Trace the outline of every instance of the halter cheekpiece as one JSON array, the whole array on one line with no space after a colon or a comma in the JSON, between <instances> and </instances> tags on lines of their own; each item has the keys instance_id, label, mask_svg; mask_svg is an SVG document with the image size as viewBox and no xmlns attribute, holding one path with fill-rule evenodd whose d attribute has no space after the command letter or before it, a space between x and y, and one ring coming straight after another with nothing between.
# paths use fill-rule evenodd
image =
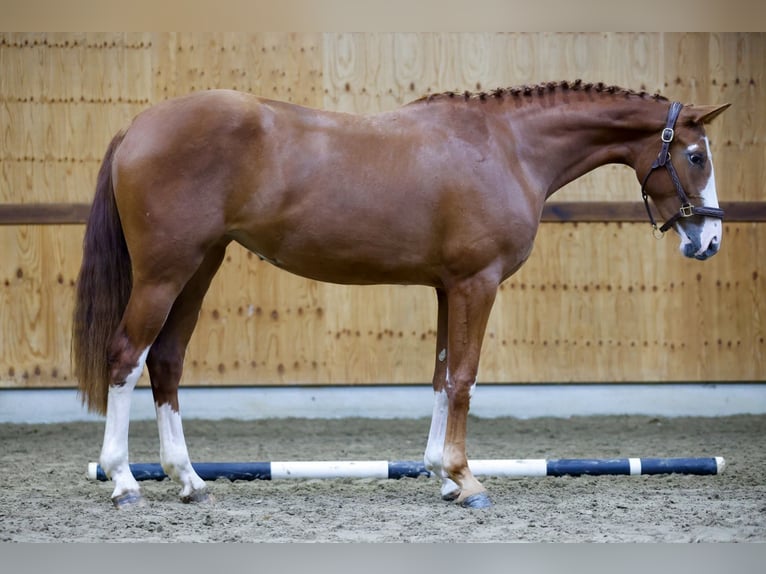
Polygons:
<instances>
[{"instance_id":1,"label":"halter cheekpiece","mask_svg":"<svg viewBox=\"0 0 766 574\"><path fill-rule=\"evenodd\" d=\"M693 206L683 188L676 171L672 164L669 149L671 143L674 137L674 128L683 105L678 102L673 102L670 107L665 127L661 134L662 145L658 156L655 160L642 182L641 189L642 196L650 222L654 231L655 237L661 238L667 230L671 228L678 219L698 215L723 219L724 213L722 209L703 206ZM682 204L679 210L659 228L649 204L649 199L645 189L646 183L653 172L660 167L666 167Z\"/></svg>"}]
</instances>

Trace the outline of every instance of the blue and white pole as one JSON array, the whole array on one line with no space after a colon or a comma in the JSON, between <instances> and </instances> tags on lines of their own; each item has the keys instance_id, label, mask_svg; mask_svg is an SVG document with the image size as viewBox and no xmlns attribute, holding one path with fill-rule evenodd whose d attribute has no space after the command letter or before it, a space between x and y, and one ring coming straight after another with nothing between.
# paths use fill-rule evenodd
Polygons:
<instances>
[{"instance_id":1,"label":"blue and white pole","mask_svg":"<svg viewBox=\"0 0 766 574\"><path fill-rule=\"evenodd\" d=\"M600 475L640 475L673 474L711 475L720 474L725 468L724 457L702 458L627 458L605 459L569 459L471 460L468 465L476 476L521 477ZM215 480L221 478L232 480L324 479L341 478L368 478L391 479L426 477L431 476L422 461L275 461L271 462L219 462L193 463L194 469L203 480ZM136 480L162 480L167 477L159 463L133 463L130 468ZM88 479L104 481L108 479L98 463L91 462L88 466Z\"/></svg>"}]
</instances>

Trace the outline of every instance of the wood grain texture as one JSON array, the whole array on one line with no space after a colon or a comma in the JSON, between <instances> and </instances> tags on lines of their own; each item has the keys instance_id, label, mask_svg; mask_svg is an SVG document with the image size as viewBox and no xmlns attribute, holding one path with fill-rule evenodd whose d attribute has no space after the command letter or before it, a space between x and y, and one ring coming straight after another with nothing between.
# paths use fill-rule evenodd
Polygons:
<instances>
[{"instance_id":1,"label":"wood grain texture","mask_svg":"<svg viewBox=\"0 0 766 574\"><path fill-rule=\"evenodd\" d=\"M722 253L704 264L680 257L675 240L654 241L643 224L543 224L531 259L521 271L502 285L488 328L480 374L481 382L739 381L763 380L766 366L764 339L764 274L761 259L742 259L736 254L759 253L766 244L766 225L752 223L726 224ZM186 385L423 383L429 381L435 342L435 298L430 288L393 286L351 287L322 284L284 273L233 244L207 298L187 356ZM0 378L4 386L69 386L69 333L74 281L77 271L82 230L79 226L0 226L4 256L0 269L0 322L2 337Z\"/></svg>"},{"instance_id":2,"label":"wood grain texture","mask_svg":"<svg viewBox=\"0 0 766 574\"><path fill-rule=\"evenodd\" d=\"M673 238L654 242L644 221L635 174L622 166L607 166L563 188L546 208L546 221L580 221L543 224L530 263L502 286L488 329L480 375L481 382L744 381L766 379L763 308L766 227L762 222L766 195L766 117L763 113L766 33L430 33L426 34L158 33L0 33L0 40L0 267L0 387L69 386L69 333L74 281L79 267L83 225L100 161L111 136L152 103L197 89L234 88L306 105L356 113L391 109L427 93L449 90L480 90L542 81L580 78L654 91L686 103L733 103L732 107L709 128L720 198L729 212L721 254L704 264L680 258ZM312 282L281 272L234 245L206 300L189 352L184 385L426 383L431 377L436 301L431 290L417 287L343 287Z\"/></svg>"},{"instance_id":3,"label":"wood grain texture","mask_svg":"<svg viewBox=\"0 0 766 574\"><path fill-rule=\"evenodd\" d=\"M227 34L223 33L99 34L0 34L0 39L0 116L2 151L0 158L0 200L8 203L42 201L88 201L102 153L113 134L151 103L193 90L217 87L236 88L317 107L364 113L390 109L429 92L448 90L478 90L544 80L582 77L650 91L657 90L687 103L730 101L734 106L709 128L716 164L733 168L717 170L722 199L766 200L766 191L761 183L766 177L766 115L759 113L764 97L766 34L599 33L577 34L548 33L480 34ZM635 175L621 166L606 166L565 187L555 198L565 201L626 201L634 199Z\"/></svg>"},{"instance_id":4,"label":"wood grain texture","mask_svg":"<svg viewBox=\"0 0 766 574\"><path fill-rule=\"evenodd\" d=\"M0 265L0 378L3 386L19 387L36 386L72 386L69 361L71 318L74 296L74 286L79 265L79 256L83 230L82 226L36 226L0 226L0 242L3 254Z\"/></svg>"}]
</instances>

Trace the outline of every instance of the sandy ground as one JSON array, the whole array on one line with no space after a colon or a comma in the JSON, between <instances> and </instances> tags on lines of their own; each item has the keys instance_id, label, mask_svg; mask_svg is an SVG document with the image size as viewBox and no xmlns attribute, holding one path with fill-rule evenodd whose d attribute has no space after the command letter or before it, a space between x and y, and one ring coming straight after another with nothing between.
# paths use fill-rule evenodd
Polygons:
<instances>
[{"instance_id":1,"label":"sandy ground","mask_svg":"<svg viewBox=\"0 0 766 574\"><path fill-rule=\"evenodd\" d=\"M469 423L469 458L602 458L632 456L725 456L726 472L717 476L618 476L543 478L484 478L494 504L487 510L467 510L441 500L437 480L427 478L394 480L356 479L231 482L223 480L208 483L217 501L211 505L184 505L177 499L178 485L167 480L142 483L148 505L130 512L116 511L110 503L111 484L86 480L87 462L97 459L104 425L97 423L34 425L0 424L0 541L187 541L300 542L508 542L512 541L625 542L766 541L766 415L711 418L596 417L565 419L471 419ZM428 430L428 420L371 420L362 418L337 420L185 421L187 438L194 461L345 460L379 459L402 460L421 458ZM131 461L157 462L158 443L154 422L133 422L131 429Z\"/></svg>"}]
</instances>

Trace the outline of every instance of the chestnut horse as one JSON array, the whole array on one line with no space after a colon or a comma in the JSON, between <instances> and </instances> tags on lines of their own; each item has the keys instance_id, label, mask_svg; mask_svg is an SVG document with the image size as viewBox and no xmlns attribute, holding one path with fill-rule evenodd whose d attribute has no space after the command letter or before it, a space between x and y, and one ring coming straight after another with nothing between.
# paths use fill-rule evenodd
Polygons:
<instances>
[{"instance_id":1,"label":"chestnut horse","mask_svg":"<svg viewBox=\"0 0 766 574\"><path fill-rule=\"evenodd\" d=\"M466 422L485 329L499 285L521 267L530 254L546 198L568 182L609 162L628 165L636 171L652 225L659 232L647 196L660 216L680 235L683 255L703 260L719 251L722 234L710 149L704 126L728 106L682 106L657 95L577 80L475 93L431 95L384 114L356 115L316 110L226 90L205 91L159 103L138 115L109 145L99 173L95 197L86 228L73 327L74 372L87 407L107 416L100 465L115 484L112 500L119 509L143 502L128 462L128 431L131 394L146 364L149 372L159 428L161 463L168 476L180 483L183 502L209 500L205 485L192 468L185 442L177 394L186 348L195 327L204 296L230 242L235 241L281 269L316 280L344 284L415 284L434 287L438 303L433 415L424 457L426 466L442 479L441 496L469 507L489 506L488 494L466 464Z\"/></svg>"}]
</instances>

